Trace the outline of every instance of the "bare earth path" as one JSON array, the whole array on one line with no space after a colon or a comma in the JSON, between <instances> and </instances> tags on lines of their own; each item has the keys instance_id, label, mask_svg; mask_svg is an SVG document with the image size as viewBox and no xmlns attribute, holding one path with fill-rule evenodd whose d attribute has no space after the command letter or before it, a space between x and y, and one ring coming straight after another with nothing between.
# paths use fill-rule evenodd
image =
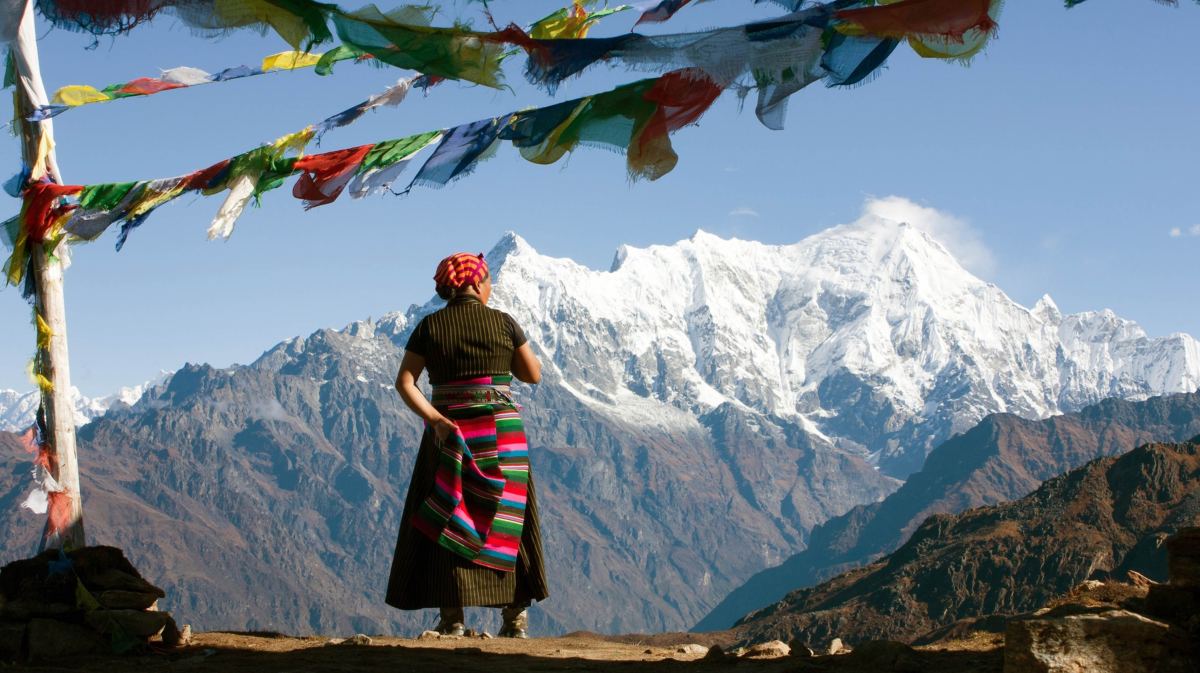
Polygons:
<instances>
[{"instance_id":1,"label":"bare earth path","mask_svg":"<svg viewBox=\"0 0 1200 673\"><path fill-rule=\"evenodd\" d=\"M10 667L0 663L0 670L26 671L167 672L275 673L296 672L361 673L440 673L447 672L514 673L559 671L640 673L678 671L710 671L735 669L745 673L777 673L801 671L844 673L930 672L947 673L1001 673L1003 653L993 639L940 644L935 648L920 648L915 658L895 666L851 654L834 656L714 660L676 652L679 643L697 642L685 634L608 638L586 634L524 640L462 638L433 640L373 637L369 645L331 644L329 638L268 636L214 632L197 634L191 646L162 653L59 661L52 664Z\"/></svg>"}]
</instances>

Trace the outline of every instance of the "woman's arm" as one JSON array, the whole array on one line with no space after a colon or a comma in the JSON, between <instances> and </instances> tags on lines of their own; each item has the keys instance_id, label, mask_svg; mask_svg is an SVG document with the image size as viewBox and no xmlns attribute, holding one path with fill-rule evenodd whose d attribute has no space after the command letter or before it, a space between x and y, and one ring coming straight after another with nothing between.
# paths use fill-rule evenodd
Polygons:
<instances>
[{"instance_id":1,"label":"woman's arm","mask_svg":"<svg viewBox=\"0 0 1200 673\"><path fill-rule=\"evenodd\" d=\"M457 427L454 423L439 412L426 399L416 384L419 377L425 366L425 358L410 351L405 351L395 385L400 397L409 408L423 419L434 431L439 442L444 441L448 436L456 431Z\"/></svg>"},{"instance_id":2,"label":"woman's arm","mask_svg":"<svg viewBox=\"0 0 1200 673\"><path fill-rule=\"evenodd\" d=\"M541 382L541 364L527 341L514 351L511 367L513 373L517 379L526 383L536 384Z\"/></svg>"}]
</instances>

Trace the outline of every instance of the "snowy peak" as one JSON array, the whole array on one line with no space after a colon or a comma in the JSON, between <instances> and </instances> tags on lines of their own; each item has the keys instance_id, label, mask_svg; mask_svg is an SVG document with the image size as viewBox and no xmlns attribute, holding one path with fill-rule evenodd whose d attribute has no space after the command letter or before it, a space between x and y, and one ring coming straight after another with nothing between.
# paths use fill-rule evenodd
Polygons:
<instances>
[{"instance_id":1,"label":"snowy peak","mask_svg":"<svg viewBox=\"0 0 1200 673\"><path fill-rule=\"evenodd\" d=\"M74 414L76 426L81 426L102 415L114 406L121 405L133 406L152 387L164 381L170 376L170 372L163 371L155 379L136 386L124 387L109 395L99 398L87 398L76 388L72 386L72 397L74 404ZM11 390L0 390L0 431L21 432L29 428L33 423L40 401L40 395L37 390L22 392Z\"/></svg>"}]
</instances>

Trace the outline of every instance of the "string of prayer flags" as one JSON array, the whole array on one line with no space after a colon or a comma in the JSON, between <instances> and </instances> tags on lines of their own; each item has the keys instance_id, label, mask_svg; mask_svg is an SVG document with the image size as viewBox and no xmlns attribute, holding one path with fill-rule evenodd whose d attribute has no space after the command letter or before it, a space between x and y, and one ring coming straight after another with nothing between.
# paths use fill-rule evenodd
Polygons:
<instances>
[{"instance_id":1,"label":"string of prayer flags","mask_svg":"<svg viewBox=\"0 0 1200 673\"><path fill-rule=\"evenodd\" d=\"M357 147L312 154L300 154L314 134L312 127L187 175L162 179L91 185L58 185L46 181L26 186L23 213L7 225L11 239L37 242L51 236L67 236L70 242L93 241L108 228L119 224L118 250L124 245L130 232L142 224L156 208L186 193L229 193L209 231L210 238L229 236L234 222L252 198L280 186L289 175L301 174L292 191L309 208L333 202L347 189L355 199L389 189L410 161L425 148L438 144L404 192L418 185L440 187L466 175L495 151L501 139L513 143L528 160L549 164L582 145L600 146L626 153L630 178L656 179L673 169L678 159L668 138L671 133L698 120L724 89L698 69L687 69L628 84L607 92L537 109L511 113L450 128ZM28 260L27 246L17 243L5 269L24 271ZM20 273L6 276L13 285L20 283Z\"/></svg>"},{"instance_id":2,"label":"string of prayer flags","mask_svg":"<svg viewBox=\"0 0 1200 673\"><path fill-rule=\"evenodd\" d=\"M142 77L123 83L110 85L101 89L88 85L71 85L60 88L55 92L50 105L39 107L26 118L30 121L40 121L54 117L69 109L88 104L156 94L165 91L302 68L316 67L321 62L330 68L335 61L362 58L361 54L347 50L324 54L289 51L270 55L264 58L260 66L237 66L224 69L214 74L194 67L185 66L164 70L158 78Z\"/></svg>"}]
</instances>

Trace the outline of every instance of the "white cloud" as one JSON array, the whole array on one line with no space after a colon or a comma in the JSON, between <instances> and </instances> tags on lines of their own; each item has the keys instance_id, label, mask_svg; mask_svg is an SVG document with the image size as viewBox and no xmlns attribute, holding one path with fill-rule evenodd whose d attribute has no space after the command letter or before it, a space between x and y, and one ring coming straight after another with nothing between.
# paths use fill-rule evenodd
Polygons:
<instances>
[{"instance_id":1,"label":"white cloud","mask_svg":"<svg viewBox=\"0 0 1200 673\"><path fill-rule=\"evenodd\" d=\"M864 216L872 216L899 222L905 222L925 232L946 247L965 268L978 275L987 276L995 269L995 259L990 249L986 246L980 233L963 220L948 213L916 203L904 197L889 196L881 198L870 197L864 205Z\"/></svg>"},{"instance_id":2,"label":"white cloud","mask_svg":"<svg viewBox=\"0 0 1200 673\"><path fill-rule=\"evenodd\" d=\"M736 216L759 217L759 213L755 210L747 206L742 206L734 209L729 212L729 216Z\"/></svg>"},{"instance_id":3,"label":"white cloud","mask_svg":"<svg viewBox=\"0 0 1200 673\"><path fill-rule=\"evenodd\" d=\"M1169 234L1172 237L1178 237L1182 236L1182 231L1180 227L1174 227L1170 229Z\"/></svg>"},{"instance_id":4,"label":"white cloud","mask_svg":"<svg viewBox=\"0 0 1200 673\"><path fill-rule=\"evenodd\" d=\"M1185 230L1180 227L1174 227L1170 229L1169 234L1171 237L1176 238L1186 235L1191 236L1196 236L1200 237L1200 224L1195 224Z\"/></svg>"},{"instance_id":5,"label":"white cloud","mask_svg":"<svg viewBox=\"0 0 1200 673\"><path fill-rule=\"evenodd\" d=\"M1188 233L1193 236L1200 236L1200 224L1195 224L1188 229Z\"/></svg>"}]
</instances>

